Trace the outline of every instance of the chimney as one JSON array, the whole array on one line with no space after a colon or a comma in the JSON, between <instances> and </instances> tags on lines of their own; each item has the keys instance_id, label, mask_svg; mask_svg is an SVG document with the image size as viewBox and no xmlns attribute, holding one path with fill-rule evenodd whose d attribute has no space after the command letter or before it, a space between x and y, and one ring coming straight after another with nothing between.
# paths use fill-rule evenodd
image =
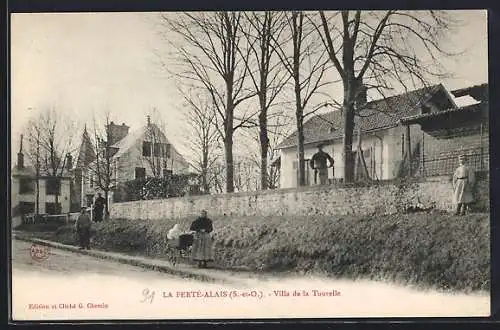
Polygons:
<instances>
[{"instance_id":1,"label":"chimney","mask_svg":"<svg viewBox=\"0 0 500 330\"><path fill-rule=\"evenodd\" d=\"M69 153L67 153L66 158L66 168L68 171L72 169L73 167L73 162L72 164L73 160L72 155Z\"/></svg>"},{"instance_id":2,"label":"chimney","mask_svg":"<svg viewBox=\"0 0 500 330\"><path fill-rule=\"evenodd\" d=\"M21 133L20 140L20 149L17 155L18 157L17 161L17 165L18 169L20 169L24 168L24 156L22 150L23 135Z\"/></svg>"},{"instance_id":3,"label":"chimney","mask_svg":"<svg viewBox=\"0 0 500 330\"><path fill-rule=\"evenodd\" d=\"M149 127L151 123L151 119L149 115L147 117L147 124Z\"/></svg>"},{"instance_id":4,"label":"chimney","mask_svg":"<svg viewBox=\"0 0 500 330\"><path fill-rule=\"evenodd\" d=\"M114 124L114 122L110 122L107 127L109 135L109 140L110 138L109 144L112 145L121 140L126 136L128 135L129 130L129 126L128 126L123 123L119 125Z\"/></svg>"}]
</instances>

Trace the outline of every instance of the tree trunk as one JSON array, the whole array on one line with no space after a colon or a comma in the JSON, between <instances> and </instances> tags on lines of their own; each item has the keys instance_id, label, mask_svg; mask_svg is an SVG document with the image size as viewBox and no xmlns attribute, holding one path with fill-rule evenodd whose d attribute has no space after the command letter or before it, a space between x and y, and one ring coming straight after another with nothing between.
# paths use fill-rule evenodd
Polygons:
<instances>
[{"instance_id":1,"label":"tree trunk","mask_svg":"<svg viewBox=\"0 0 500 330\"><path fill-rule=\"evenodd\" d=\"M40 212L39 211L40 190L39 183L39 174L37 170L36 181L36 214L37 216Z\"/></svg>"},{"instance_id":2,"label":"tree trunk","mask_svg":"<svg viewBox=\"0 0 500 330\"><path fill-rule=\"evenodd\" d=\"M354 176L354 162L352 150L353 137L354 123L354 103L349 101L345 95L344 108L343 106L344 116L344 122L343 145L344 182L353 182Z\"/></svg>"},{"instance_id":3,"label":"tree trunk","mask_svg":"<svg viewBox=\"0 0 500 330\"><path fill-rule=\"evenodd\" d=\"M40 196L40 187L39 183L40 177L40 132L37 128L37 141L36 162L36 215L40 214L39 210Z\"/></svg>"},{"instance_id":4,"label":"tree trunk","mask_svg":"<svg viewBox=\"0 0 500 330\"><path fill-rule=\"evenodd\" d=\"M226 192L230 193L234 192L234 175L233 152L233 138L234 128L233 124L234 120L233 85L233 78L231 75L226 81L226 89L227 93L226 100L226 115L224 143L226 164Z\"/></svg>"},{"instance_id":5,"label":"tree trunk","mask_svg":"<svg viewBox=\"0 0 500 330\"><path fill-rule=\"evenodd\" d=\"M103 219L107 220L108 218L109 210L108 199L109 195L109 191L107 190L108 189L104 190L104 197L106 202L105 203L105 208L104 212Z\"/></svg>"},{"instance_id":6,"label":"tree trunk","mask_svg":"<svg viewBox=\"0 0 500 330\"><path fill-rule=\"evenodd\" d=\"M301 58L300 39L299 32L294 31L293 41L294 45L293 50L293 70L294 88L296 108L297 141L297 154L298 160L297 164L298 176L298 186L305 186L305 172L304 149L303 115L303 111L301 94L302 88L301 89L300 72ZM294 24L297 24L297 20L300 20L299 27L295 26L299 31L301 28L301 21L297 12L293 12L292 17L293 15Z\"/></svg>"},{"instance_id":7,"label":"tree trunk","mask_svg":"<svg viewBox=\"0 0 500 330\"><path fill-rule=\"evenodd\" d=\"M261 189L264 190L268 189L269 179L268 181L267 161L269 146L269 141L267 127L267 112L264 108L259 115L260 136L261 152L261 162L260 166L261 176Z\"/></svg>"},{"instance_id":8,"label":"tree trunk","mask_svg":"<svg viewBox=\"0 0 500 330\"><path fill-rule=\"evenodd\" d=\"M205 169L203 170L202 171L202 185L204 194L209 194L210 189L207 178L207 170Z\"/></svg>"},{"instance_id":9,"label":"tree trunk","mask_svg":"<svg viewBox=\"0 0 500 330\"><path fill-rule=\"evenodd\" d=\"M344 182L353 182L354 178L354 162L352 150L355 110L355 98L358 86L358 82L355 76L354 63L354 46L353 41L347 33L343 37L343 49L342 60L346 77L343 82L344 84L344 93L343 108L344 114L343 150Z\"/></svg>"},{"instance_id":10,"label":"tree trunk","mask_svg":"<svg viewBox=\"0 0 500 330\"><path fill-rule=\"evenodd\" d=\"M57 192L55 195L55 202L56 210L56 214L61 214L61 210L62 210L61 206L59 204L59 195Z\"/></svg>"},{"instance_id":11,"label":"tree trunk","mask_svg":"<svg viewBox=\"0 0 500 330\"><path fill-rule=\"evenodd\" d=\"M201 176L203 191L204 194L209 194L210 186L209 188L208 180L207 175L208 177L208 154L206 151L208 148L203 151L202 167L201 170Z\"/></svg>"},{"instance_id":12,"label":"tree trunk","mask_svg":"<svg viewBox=\"0 0 500 330\"><path fill-rule=\"evenodd\" d=\"M302 114L297 114L297 149L298 161L297 165L298 175L298 186L306 186L305 174L305 170L304 149L304 142L303 121Z\"/></svg>"},{"instance_id":13,"label":"tree trunk","mask_svg":"<svg viewBox=\"0 0 500 330\"><path fill-rule=\"evenodd\" d=\"M226 138L224 139L224 143L226 163L226 193L230 193L234 192L234 175L233 152L233 137L231 132L231 135L226 135Z\"/></svg>"}]
</instances>

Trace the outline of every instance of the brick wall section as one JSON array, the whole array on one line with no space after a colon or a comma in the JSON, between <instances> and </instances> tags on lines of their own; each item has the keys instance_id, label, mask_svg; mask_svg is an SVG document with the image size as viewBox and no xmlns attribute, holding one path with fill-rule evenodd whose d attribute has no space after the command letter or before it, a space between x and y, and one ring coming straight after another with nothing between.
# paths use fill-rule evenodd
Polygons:
<instances>
[{"instance_id":1,"label":"brick wall section","mask_svg":"<svg viewBox=\"0 0 500 330\"><path fill-rule=\"evenodd\" d=\"M453 210L452 199L452 190L449 178L436 178L432 180L404 184L386 183L362 187L315 186L296 189L292 188L273 191L242 193L208 196L197 196L177 198L115 203L111 205L111 217L116 218L138 219L142 220L175 219L197 216L202 209L206 209L211 216L241 216L302 215L336 215L359 214L359 215L393 213L398 211L405 205L416 205L418 201L425 206L435 205L436 209ZM489 184L487 180L481 180L478 185L479 197L483 206L489 206Z\"/></svg>"}]
</instances>

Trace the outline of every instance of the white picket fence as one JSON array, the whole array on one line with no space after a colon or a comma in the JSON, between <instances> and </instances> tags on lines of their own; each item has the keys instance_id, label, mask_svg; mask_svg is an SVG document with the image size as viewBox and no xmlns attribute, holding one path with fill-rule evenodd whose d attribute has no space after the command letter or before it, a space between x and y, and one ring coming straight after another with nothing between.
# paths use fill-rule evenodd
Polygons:
<instances>
[{"instance_id":1,"label":"white picket fence","mask_svg":"<svg viewBox=\"0 0 500 330\"><path fill-rule=\"evenodd\" d=\"M80 213L76 212L77 213L70 213L55 215L42 214L37 218L35 214L30 214L22 216L22 224L48 223L52 223L55 221L62 223L74 223L78 217Z\"/></svg>"}]
</instances>

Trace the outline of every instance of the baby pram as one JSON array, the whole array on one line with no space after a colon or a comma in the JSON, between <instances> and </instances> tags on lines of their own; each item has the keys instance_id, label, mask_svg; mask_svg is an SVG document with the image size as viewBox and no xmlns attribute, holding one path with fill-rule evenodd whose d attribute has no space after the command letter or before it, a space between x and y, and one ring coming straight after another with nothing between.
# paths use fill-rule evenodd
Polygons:
<instances>
[{"instance_id":1,"label":"baby pram","mask_svg":"<svg viewBox=\"0 0 500 330\"><path fill-rule=\"evenodd\" d=\"M188 257L191 250L192 244L193 246L194 236L191 234L182 234L176 239L171 239L167 238L167 244L168 258L171 263L175 266L180 258L184 258Z\"/></svg>"}]
</instances>

